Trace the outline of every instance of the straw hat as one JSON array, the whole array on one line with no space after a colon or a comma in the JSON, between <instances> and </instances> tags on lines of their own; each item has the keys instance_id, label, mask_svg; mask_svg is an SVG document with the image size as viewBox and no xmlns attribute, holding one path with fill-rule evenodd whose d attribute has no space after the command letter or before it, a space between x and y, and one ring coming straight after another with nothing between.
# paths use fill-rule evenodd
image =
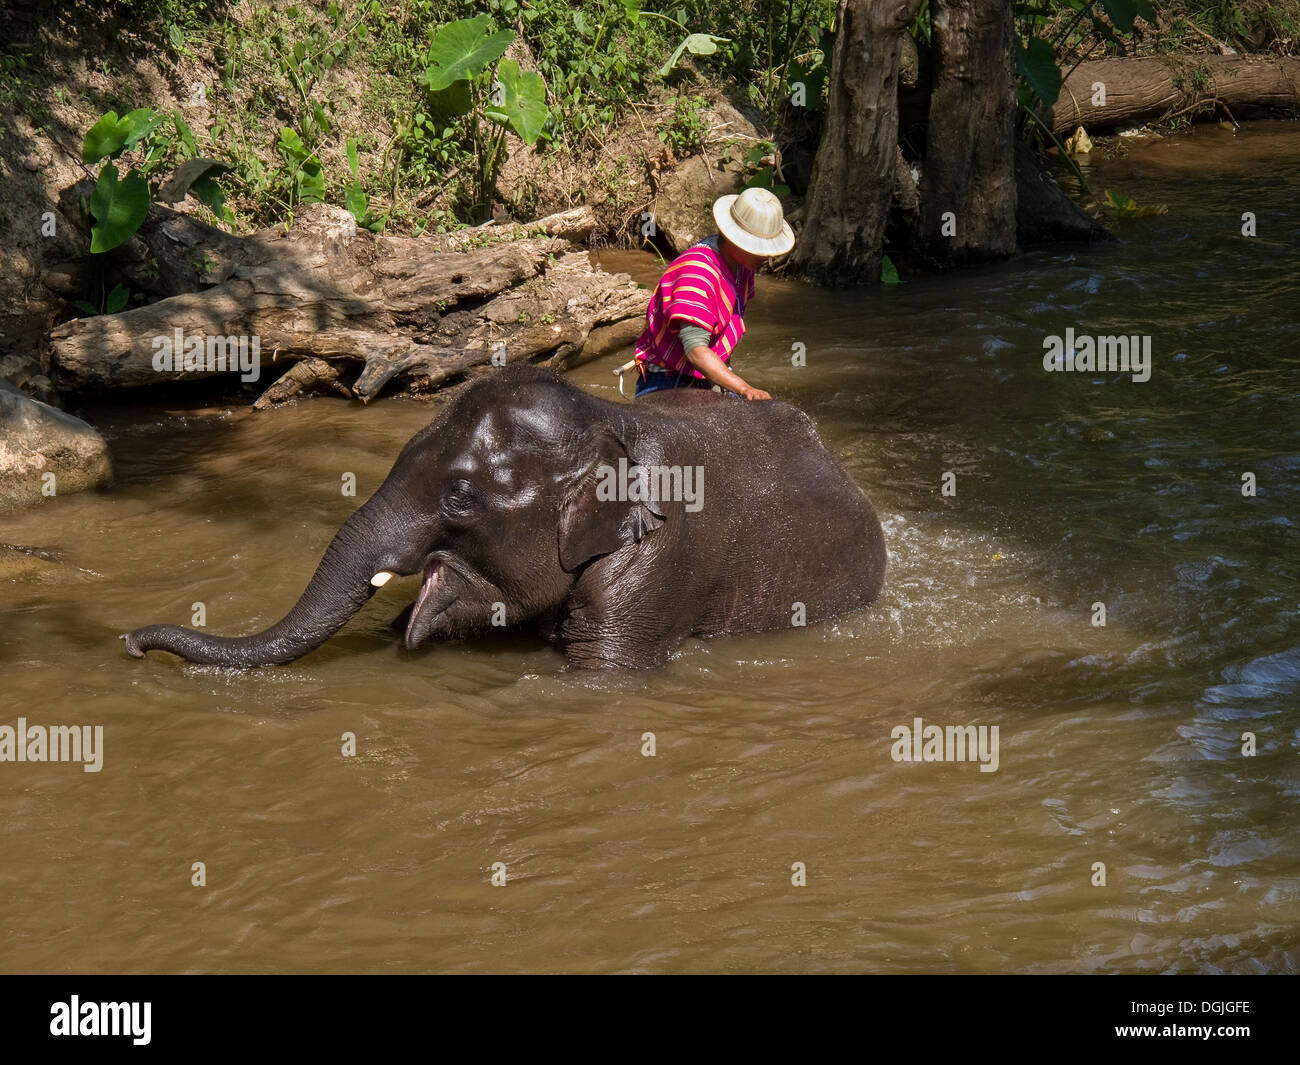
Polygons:
<instances>
[{"instance_id":1,"label":"straw hat","mask_svg":"<svg viewBox=\"0 0 1300 1065\"><path fill-rule=\"evenodd\" d=\"M741 194L721 196L713 205L713 215L720 232L732 243L742 249L756 255L773 256L785 254L793 248L795 239L791 228L784 220L780 202L774 194L764 188L747 188Z\"/></svg>"}]
</instances>

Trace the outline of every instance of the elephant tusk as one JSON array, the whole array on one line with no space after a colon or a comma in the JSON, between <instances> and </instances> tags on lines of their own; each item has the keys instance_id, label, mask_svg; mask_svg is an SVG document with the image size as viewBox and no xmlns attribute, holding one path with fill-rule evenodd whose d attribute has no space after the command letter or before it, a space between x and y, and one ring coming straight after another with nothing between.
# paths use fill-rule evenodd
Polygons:
<instances>
[{"instance_id":1,"label":"elephant tusk","mask_svg":"<svg viewBox=\"0 0 1300 1065\"><path fill-rule=\"evenodd\" d=\"M377 588L382 587L396 575L390 571L385 570L375 573L370 580L370 584Z\"/></svg>"}]
</instances>

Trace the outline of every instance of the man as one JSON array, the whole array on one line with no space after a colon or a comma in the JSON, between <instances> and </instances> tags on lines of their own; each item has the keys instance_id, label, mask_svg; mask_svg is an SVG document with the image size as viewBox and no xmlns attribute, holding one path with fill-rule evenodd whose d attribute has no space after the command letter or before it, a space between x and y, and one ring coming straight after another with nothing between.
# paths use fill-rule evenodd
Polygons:
<instances>
[{"instance_id":1,"label":"man","mask_svg":"<svg viewBox=\"0 0 1300 1065\"><path fill-rule=\"evenodd\" d=\"M754 293L754 270L763 258L788 253L794 245L793 231L784 220L779 200L768 190L750 188L737 195L722 196L713 204L713 213L719 232L687 249L668 266L655 290L647 311L647 324L637 341L635 359L640 376L635 396L677 387L723 388L748 400L771 400L769 392L754 388L729 368L728 361L745 330L742 314Z\"/></svg>"}]
</instances>

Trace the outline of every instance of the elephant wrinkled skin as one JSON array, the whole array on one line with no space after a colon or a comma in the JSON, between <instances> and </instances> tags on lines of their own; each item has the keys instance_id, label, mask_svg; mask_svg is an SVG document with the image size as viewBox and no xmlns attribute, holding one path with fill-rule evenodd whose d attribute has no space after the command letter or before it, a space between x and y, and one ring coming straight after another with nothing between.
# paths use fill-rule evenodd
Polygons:
<instances>
[{"instance_id":1,"label":"elephant wrinkled skin","mask_svg":"<svg viewBox=\"0 0 1300 1065\"><path fill-rule=\"evenodd\" d=\"M240 668L292 661L320 646L343 626L391 574L423 576L407 626L406 645L413 648L432 637L460 637L501 624L532 624L577 667L646 667L661 664L683 638L786 628L803 616L809 623L864 606L879 594L887 560L882 528L870 503L822 443L809 416L783 401L752 402L695 389L663 392L630 404L599 400L538 367L508 367L468 386L404 448L382 486L339 529L297 605L278 623L255 636L219 637L172 625L152 625L123 635L129 652L137 657L158 648L195 662ZM637 466L699 473L699 498L640 499ZM621 491L610 491L615 471L624 474Z\"/></svg>"}]
</instances>

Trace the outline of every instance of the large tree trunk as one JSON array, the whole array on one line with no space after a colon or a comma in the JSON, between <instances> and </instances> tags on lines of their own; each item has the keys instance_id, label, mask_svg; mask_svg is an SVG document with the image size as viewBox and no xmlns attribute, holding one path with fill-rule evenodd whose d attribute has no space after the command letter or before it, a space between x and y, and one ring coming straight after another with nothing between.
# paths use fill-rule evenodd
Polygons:
<instances>
[{"instance_id":1,"label":"large tree trunk","mask_svg":"<svg viewBox=\"0 0 1300 1065\"><path fill-rule=\"evenodd\" d=\"M1300 58L1210 54L1204 55L1105 59L1081 63L1066 80L1052 114L1052 124L1058 133L1071 132L1080 125L1095 131L1202 111L1209 115L1224 107L1234 118L1271 113L1294 114L1300 110Z\"/></svg>"},{"instance_id":2,"label":"large tree trunk","mask_svg":"<svg viewBox=\"0 0 1300 1065\"><path fill-rule=\"evenodd\" d=\"M813 167L800 237L791 257L792 268L823 284L852 284L879 278L882 243L893 185L898 129L897 93L901 34L920 8L920 0L841 0L832 62L826 123Z\"/></svg>"},{"instance_id":3,"label":"large tree trunk","mask_svg":"<svg viewBox=\"0 0 1300 1065\"><path fill-rule=\"evenodd\" d=\"M930 103L926 155L920 187L921 217L917 235L924 256L938 265L949 266L1012 254L1016 249L1016 216L1017 196L1014 166L1014 37L1012 0L932 0L933 85Z\"/></svg>"}]
</instances>

